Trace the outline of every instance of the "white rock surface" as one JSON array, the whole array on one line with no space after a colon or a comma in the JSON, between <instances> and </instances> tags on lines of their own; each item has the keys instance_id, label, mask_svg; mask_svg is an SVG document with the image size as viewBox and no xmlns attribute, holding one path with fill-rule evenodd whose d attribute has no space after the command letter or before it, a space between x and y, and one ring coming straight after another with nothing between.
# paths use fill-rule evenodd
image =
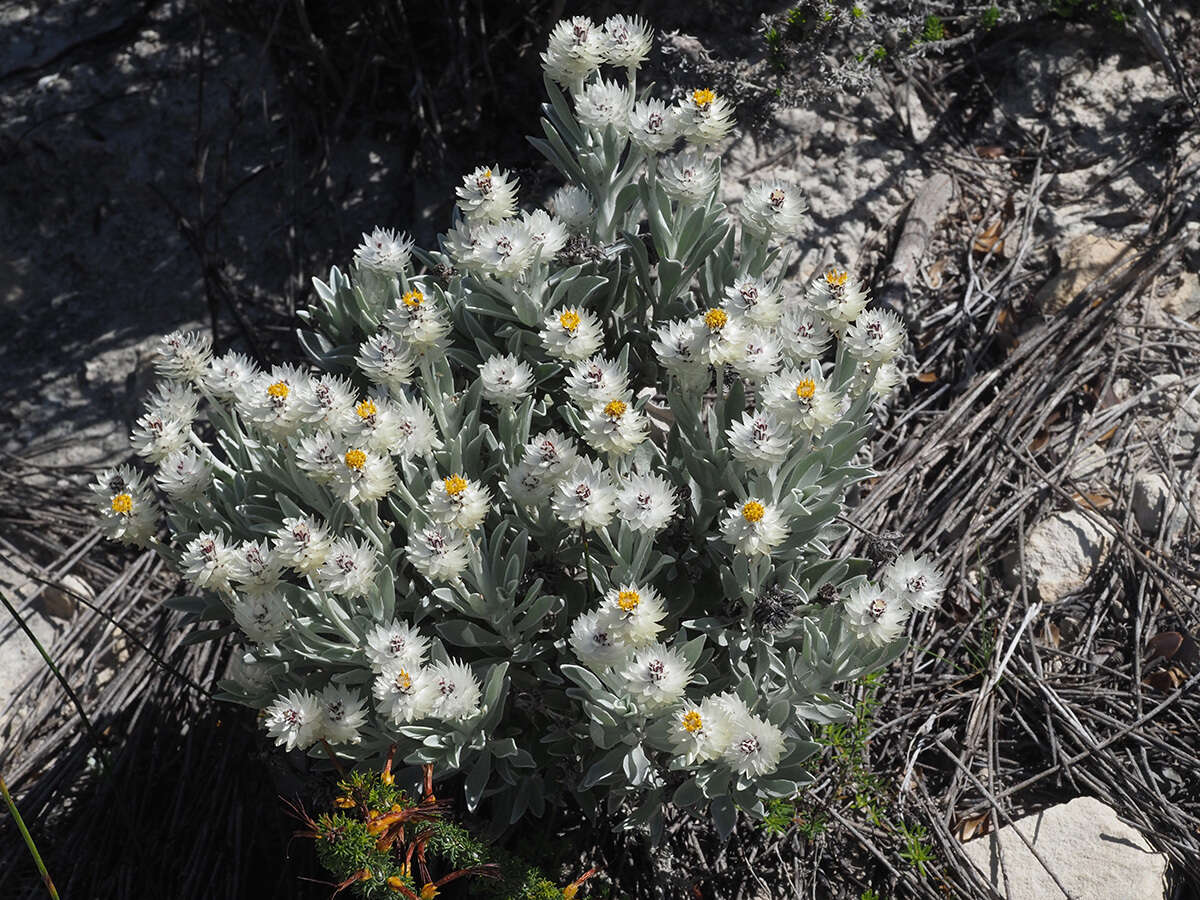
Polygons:
<instances>
[{"instance_id":1,"label":"white rock surface","mask_svg":"<svg viewBox=\"0 0 1200 900\"><path fill-rule=\"evenodd\" d=\"M1196 497L1194 490L1183 494L1173 489L1169 478L1162 473L1142 471L1134 475L1132 505L1135 518L1144 535L1157 536L1165 525L1169 539L1177 534L1188 521L1188 504L1194 505Z\"/></svg>"},{"instance_id":2,"label":"white rock surface","mask_svg":"<svg viewBox=\"0 0 1200 900\"><path fill-rule=\"evenodd\" d=\"M1185 320L1189 320L1200 313L1200 275L1192 272L1186 272L1181 275L1178 285L1163 297L1151 297L1151 311L1165 317L1177 317Z\"/></svg>"},{"instance_id":3,"label":"white rock surface","mask_svg":"<svg viewBox=\"0 0 1200 900\"><path fill-rule=\"evenodd\" d=\"M1133 261L1134 255L1129 244L1122 241L1083 233L1060 251L1061 269L1058 274L1043 286L1037 294L1037 303L1045 315L1057 314L1065 309L1076 299L1078 295L1099 279L1114 265L1124 267Z\"/></svg>"},{"instance_id":4,"label":"white rock surface","mask_svg":"<svg viewBox=\"0 0 1200 900\"><path fill-rule=\"evenodd\" d=\"M1107 557L1112 537L1086 514L1074 509L1052 514L1032 528L1025 540L1024 552L1025 564L1024 575L1036 598L1047 604L1052 604L1084 586ZM1018 552L1014 547L1009 556L1009 584L1016 585L1021 575Z\"/></svg>"},{"instance_id":5,"label":"white rock surface","mask_svg":"<svg viewBox=\"0 0 1200 900\"><path fill-rule=\"evenodd\" d=\"M40 606L47 615L63 619L71 619L78 609L80 596L86 600L93 600L96 594L87 583L79 575L67 574L60 579L58 585L47 585L40 596Z\"/></svg>"},{"instance_id":6,"label":"white rock surface","mask_svg":"<svg viewBox=\"0 0 1200 900\"><path fill-rule=\"evenodd\" d=\"M1013 829L1020 830L1075 900L1161 900L1165 895L1166 855L1154 851L1139 832L1119 820L1114 810L1093 797L1082 797L1016 821L1014 825L962 845L967 857L1007 900L1064 900L1063 892ZM1005 880L1001 864L1006 872L1009 892L1005 893Z\"/></svg>"}]
</instances>

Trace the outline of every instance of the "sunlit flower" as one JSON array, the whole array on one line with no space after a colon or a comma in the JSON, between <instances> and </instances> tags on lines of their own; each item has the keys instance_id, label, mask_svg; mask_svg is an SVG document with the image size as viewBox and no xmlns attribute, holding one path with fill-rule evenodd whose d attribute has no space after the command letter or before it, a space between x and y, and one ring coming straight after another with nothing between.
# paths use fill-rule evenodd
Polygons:
<instances>
[{"instance_id":1,"label":"sunlit flower","mask_svg":"<svg viewBox=\"0 0 1200 900\"><path fill-rule=\"evenodd\" d=\"M155 371L163 377L180 381L199 383L203 380L212 359L212 344L209 336L196 332L185 332L177 331L163 337L159 345L158 354L154 361Z\"/></svg>"},{"instance_id":2,"label":"sunlit flower","mask_svg":"<svg viewBox=\"0 0 1200 900\"><path fill-rule=\"evenodd\" d=\"M729 718L724 705L718 698L706 698L697 704L688 702L670 712L671 727L668 736L675 754L687 766L720 758L728 744Z\"/></svg>"},{"instance_id":3,"label":"sunlit flower","mask_svg":"<svg viewBox=\"0 0 1200 900\"><path fill-rule=\"evenodd\" d=\"M692 148L670 157L663 157L658 162L659 177L658 182L671 197L690 204L704 204L710 200L720 180L719 165L716 159L707 159Z\"/></svg>"},{"instance_id":4,"label":"sunlit flower","mask_svg":"<svg viewBox=\"0 0 1200 900\"><path fill-rule=\"evenodd\" d=\"M211 481L212 471L205 459L191 448L175 451L162 460L155 478L156 482L162 491L173 500L180 502L192 502L203 496Z\"/></svg>"},{"instance_id":5,"label":"sunlit flower","mask_svg":"<svg viewBox=\"0 0 1200 900\"><path fill-rule=\"evenodd\" d=\"M434 520L464 532L469 532L480 525L487 516L491 499L489 490L477 481L454 474L447 477L434 480L427 494L426 511Z\"/></svg>"},{"instance_id":6,"label":"sunlit flower","mask_svg":"<svg viewBox=\"0 0 1200 900\"><path fill-rule=\"evenodd\" d=\"M612 485L611 475L598 461L580 458L557 484L553 497L553 509L558 518L569 526L596 529L605 526L613 517L616 505L616 491Z\"/></svg>"},{"instance_id":7,"label":"sunlit flower","mask_svg":"<svg viewBox=\"0 0 1200 900\"><path fill-rule=\"evenodd\" d=\"M284 746L288 752L298 747L304 750L321 737L322 715L321 702L308 691L294 690L280 697L266 709L265 724L269 735L274 738L277 746Z\"/></svg>"},{"instance_id":8,"label":"sunlit flower","mask_svg":"<svg viewBox=\"0 0 1200 900\"><path fill-rule=\"evenodd\" d=\"M775 505L759 498L752 498L739 504L728 511L721 527L722 534L727 542L744 555L767 555L787 537L788 529L786 521Z\"/></svg>"},{"instance_id":9,"label":"sunlit flower","mask_svg":"<svg viewBox=\"0 0 1200 900\"><path fill-rule=\"evenodd\" d=\"M429 716L446 721L454 721L468 719L478 714L481 695L480 685L469 665L457 660L449 660L433 664L425 671L419 690L428 697Z\"/></svg>"},{"instance_id":10,"label":"sunlit flower","mask_svg":"<svg viewBox=\"0 0 1200 900\"><path fill-rule=\"evenodd\" d=\"M591 198L586 190L575 185L568 185L558 189L551 197L549 203L550 209L569 231L579 233L589 231L593 220L594 210Z\"/></svg>"},{"instance_id":11,"label":"sunlit flower","mask_svg":"<svg viewBox=\"0 0 1200 900\"><path fill-rule=\"evenodd\" d=\"M585 666L597 672L623 664L629 657L629 648L617 642L598 612L583 613L575 619L572 625L569 643L576 656Z\"/></svg>"},{"instance_id":12,"label":"sunlit flower","mask_svg":"<svg viewBox=\"0 0 1200 900\"><path fill-rule=\"evenodd\" d=\"M901 634L910 614L910 607L899 598L871 583L864 583L853 590L844 603L843 616L846 625L857 637L876 647L882 647L895 641Z\"/></svg>"},{"instance_id":13,"label":"sunlit flower","mask_svg":"<svg viewBox=\"0 0 1200 900\"><path fill-rule=\"evenodd\" d=\"M482 393L487 400L502 406L514 406L530 394L534 381L533 371L528 364L511 355L500 355L496 354L487 358L479 368Z\"/></svg>"},{"instance_id":14,"label":"sunlit flower","mask_svg":"<svg viewBox=\"0 0 1200 900\"><path fill-rule=\"evenodd\" d=\"M432 581L451 581L461 575L468 565L470 549L464 535L450 526L436 524L429 527L416 529L411 533L406 550L408 559L416 569Z\"/></svg>"},{"instance_id":15,"label":"sunlit flower","mask_svg":"<svg viewBox=\"0 0 1200 900\"><path fill-rule=\"evenodd\" d=\"M198 588L222 592L230 591L230 564L234 550L220 533L210 531L201 533L188 543L180 559L180 569L189 582Z\"/></svg>"},{"instance_id":16,"label":"sunlit flower","mask_svg":"<svg viewBox=\"0 0 1200 900\"><path fill-rule=\"evenodd\" d=\"M319 736L332 745L351 743L355 744L361 741L361 728L366 723L365 700L359 692L338 684L331 683L322 690L318 700L322 713L319 726Z\"/></svg>"},{"instance_id":17,"label":"sunlit flower","mask_svg":"<svg viewBox=\"0 0 1200 900\"><path fill-rule=\"evenodd\" d=\"M551 32L546 50L540 55L547 74L559 84L572 89L582 85L587 76L596 70L605 59L606 43L604 32L587 17L578 16L559 21Z\"/></svg>"},{"instance_id":18,"label":"sunlit flower","mask_svg":"<svg viewBox=\"0 0 1200 900\"><path fill-rule=\"evenodd\" d=\"M510 218L516 214L517 181L497 166L480 166L465 176L456 191L458 206L472 227L477 225L498 223Z\"/></svg>"},{"instance_id":19,"label":"sunlit flower","mask_svg":"<svg viewBox=\"0 0 1200 900\"><path fill-rule=\"evenodd\" d=\"M371 662L372 668L377 672L381 672L391 666L402 666L408 669L418 669L423 663L430 642L418 631L399 619L393 619L390 624L378 624L368 633L366 653Z\"/></svg>"},{"instance_id":20,"label":"sunlit flower","mask_svg":"<svg viewBox=\"0 0 1200 900\"><path fill-rule=\"evenodd\" d=\"M706 88L700 88L692 91L683 98L677 107L687 141L702 147L716 144L731 132L734 124L732 104L725 98Z\"/></svg>"},{"instance_id":21,"label":"sunlit flower","mask_svg":"<svg viewBox=\"0 0 1200 900\"><path fill-rule=\"evenodd\" d=\"M545 319L541 333L541 341L548 354L556 358L566 360L585 360L601 347L603 336L598 320L591 312L581 307L559 307Z\"/></svg>"},{"instance_id":22,"label":"sunlit flower","mask_svg":"<svg viewBox=\"0 0 1200 900\"><path fill-rule=\"evenodd\" d=\"M432 697L428 691L422 690L426 673L418 666L409 666L399 660L385 665L373 683L372 692L377 701L376 708L380 715L389 719L395 725L402 725L429 716Z\"/></svg>"},{"instance_id":23,"label":"sunlit flower","mask_svg":"<svg viewBox=\"0 0 1200 900\"><path fill-rule=\"evenodd\" d=\"M775 771L782 755L784 740L782 733L778 728L761 718L753 716L744 703L735 695L725 695L721 702L726 714L722 759L737 774L758 778Z\"/></svg>"},{"instance_id":24,"label":"sunlit flower","mask_svg":"<svg viewBox=\"0 0 1200 900\"><path fill-rule=\"evenodd\" d=\"M231 351L216 359L212 360L203 378L203 385L209 394L222 401L233 401L246 384L258 374L258 370L254 363L245 355Z\"/></svg>"},{"instance_id":25,"label":"sunlit flower","mask_svg":"<svg viewBox=\"0 0 1200 900\"><path fill-rule=\"evenodd\" d=\"M759 235L783 237L793 237L799 235L804 226L804 217L807 207L799 190L795 185L781 182L769 182L757 185L746 192L742 205L742 220L745 227Z\"/></svg>"},{"instance_id":26,"label":"sunlit flower","mask_svg":"<svg viewBox=\"0 0 1200 900\"><path fill-rule=\"evenodd\" d=\"M629 69L636 69L648 56L652 43L653 32L644 19L637 16L614 15L604 22L602 33L602 46L604 59L608 64Z\"/></svg>"},{"instance_id":27,"label":"sunlit flower","mask_svg":"<svg viewBox=\"0 0 1200 900\"><path fill-rule=\"evenodd\" d=\"M282 526L274 532L275 544L275 552L282 563L303 575L312 575L323 565L332 547L333 541L327 528L316 520L306 517L288 517L283 520Z\"/></svg>"},{"instance_id":28,"label":"sunlit flower","mask_svg":"<svg viewBox=\"0 0 1200 900\"><path fill-rule=\"evenodd\" d=\"M580 123L586 126L602 130L611 124L621 134L627 130L632 99L628 90L615 82L604 80L598 80L585 86L582 91L575 95L575 114Z\"/></svg>"},{"instance_id":29,"label":"sunlit flower","mask_svg":"<svg viewBox=\"0 0 1200 900\"><path fill-rule=\"evenodd\" d=\"M633 659L622 669L623 686L642 708L651 712L663 709L680 701L692 675L691 666L678 651L660 644L655 644L636 650Z\"/></svg>"},{"instance_id":30,"label":"sunlit flower","mask_svg":"<svg viewBox=\"0 0 1200 900\"><path fill-rule=\"evenodd\" d=\"M669 151L674 145L679 136L680 126L678 112L658 99L648 99L634 104L629 116L629 128L630 138L634 145L646 153L660 154Z\"/></svg>"},{"instance_id":31,"label":"sunlit flower","mask_svg":"<svg viewBox=\"0 0 1200 900\"><path fill-rule=\"evenodd\" d=\"M232 610L235 622L251 642L265 645L274 643L283 637L292 619L292 612L282 591L278 587L235 596L232 602Z\"/></svg>"},{"instance_id":32,"label":"sunlit flower","mask_svg":"<svg viewBox=\"0 0 1200 900\"><path fill-rule=\"evenodd\" d=\"M414 241L407 235L388 228L377 227L370 234L362 233L363 241L354 251L355 262L362 268L391 275L398 275L408 270Z\"/></svg>"},{"instance_id":33,"label":"sunlit flower","mask_svg":"<svg viewBox=\"0 0 1200 900\"><path fill-rule=\"evenodd\" d=\"M617 503L618 516L634 531L654 533L665 527L675 515L677 504L674 488L662 476L655 474L630 475L618 488Z\"/></svg>"},{"instance_id":34,"label":"sunlit flower","mask_svg":"<svg viewBox=\"0 0 1200 900\"><path fill-rule=\"evenodd\" d=\"M925 611L937 606L945 589L945 580L926 556L915 557L911 552L904 552L883 570L881 577L884 586L904 604L916 611Z\"/></svg>"},{"instance_id":35,"label":"sunlit flower","mask_svg":"<svg viewBox=\"0 0 1200 900\"><path fill-rule=\"evenodd\" d=\"M599 611L598 626L603 627L614 641L625 647L636 648L652 644L663 629L662 621L667 614L661 595L649 585L624 584L605 593Z\"/></svg>"},{"instance_id":36,"label":"sunlit flower","mask_svg":"<svg viewBox=\"0 0 1200 900\"><path fill-rule=\"evenodd\" d=\"M767 410L743 413L741 420L732 423L726 434L732 454L749 467L757 470L764 471L783 462L787 457L792 445L791 429Z\"/></svg>"}]
</instances>

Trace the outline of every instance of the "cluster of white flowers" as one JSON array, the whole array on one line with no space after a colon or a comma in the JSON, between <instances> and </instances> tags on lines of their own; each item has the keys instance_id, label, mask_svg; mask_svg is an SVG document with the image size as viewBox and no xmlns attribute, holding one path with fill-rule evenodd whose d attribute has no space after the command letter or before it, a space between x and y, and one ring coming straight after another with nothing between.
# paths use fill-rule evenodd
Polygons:
<instances>
[{"instance_id":1,"label":"cluster of white flowers","mask_svg":"<svg viewBox=\"0 0 1200 900\"><path fill-rule=\"evenodd\" d=\"M822 271L805 287L787 281L775 246L802 236L805 201L791 184L752 185L741 204L740 227L720 202L721 170L715 148L733 129L732 103L703 86L670 103L637 90L636 75L651 46L651 31L640 18L615 16L600 25L580 16L558 24L543 55L549 95L539 147L567 180L540 210L522 208L517 179L494 162L477 166L456 186L454 220L431 251L391 228L364 233L350 275L334 268L301 318L311 364L260 365L233 351L216 356L205 337L177 333L164 338L156 367L163 380L133 429L133 450L156 471L151 479L126 466L104 473L94 488L107 535L162 551L195 589L179 602L199 619L231 621L244 640L224 682L226 696L264 711L266 731L282 746L359 759L379 757L394 743L407 764L436 763L440 775L469 771L473 798L486 794L514 822L533 797L601 787L615 799L636 800L635 821L659 828L668 768L687 773L675 800L686 805L724 798L750 815L762 815L765 794L806 783L813 727L850 713L836 686L886 664L901 648L906 618L937 603L945 583L929 559L903 554L871 580L832 551L847 534L839 519L850 486L870 473L855 461L875 402L898 385L905 330L893 314L868 307L868 291L845 270ZM781 591L796 599L781 613L755 611ZM171 542L156 541L161 504L169 511ZM846 600L822 606L829 586Z\"/></svg>"}]
</instances>

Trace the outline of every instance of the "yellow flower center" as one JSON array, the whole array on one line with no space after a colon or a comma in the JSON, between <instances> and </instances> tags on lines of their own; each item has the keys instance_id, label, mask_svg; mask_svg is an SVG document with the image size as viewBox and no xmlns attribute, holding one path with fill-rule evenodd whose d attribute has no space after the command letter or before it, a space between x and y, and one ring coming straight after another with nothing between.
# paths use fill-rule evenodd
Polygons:
<instances>
[{"instance_id":1,"label":"yellow flower center","mask_svg":"<svg viewBox=\"0 0 1200 900\"><path fill-rule=\"evenodd\" d=\"M412 679L406 669L400 669L395 678L395 685L402 691L406 692L412 689Z\"/></svg>"},{"instance_id":2,"label":"yellow flower center","mask_svg":"<svg viewBox=\"0 0 1200 900\"><path fill-rule=\"evenodd\" d=\"M403 303L410 308L418 308L424 299L424 294L419 290L415 289L407 292L401 298Z\"/></svg>"},{"instance_id":3,"label":"yellow flower center","mask_svg":"<svg viewBox=\"0 0 1200 900\"><path fill-rule=\"evenodd\" d=\"M848 271L839 271L835 268L829 270L825 275L825 279L829 285L839 287L844 286L848 278Z\"/></svg>"},{"instance_id":4,"label":"yellow flower center","mask_svg":"<svg viewBox=\"0 0 1200 900\"><path fill-rule=\"evenodd\" d=\"M130 515L133 510L133 497L128 493L121 493L114 496L111 501L111 507L113 512L122 515Z\"/></svg>"},{"instance_id":5,"label":"yellow flower center","mask_svg":"<svg viewBox=\"0 0 1200 900\"><path fill-rule=\"evenodd\" d=\"M359 449L352 449L347 451L344 457L344 461L347 467L357 470L361 470L365 464L367 458L365 452Z\"/></svg>"},{"instance_id":6,"label":"yellow flower center","mask_svg":"<svg viewBox=\"0 0 1200 900\"><path fill-rule=\"evenodd\" d=\"M457 496L466 490L468 486L467 480L458 475L453 475L444 479L443 482L446 493L452 496Z\"/></svg>"},{"instance_id":7,"label":"yellow flower center","mask_svg":"<svg viewBox=\"0 0 1200 900\"><path fill-rule=\"evenodd\" d=\"M717 331L724 327L728 321L728 314L722 309L715 308L707 311L704 315L704 321L706 326L712 331Z\"/></svg>"},{"instance_id":8,"label":"yellow flower center","mask_svg":"<svg viewBox=\"0 0 1200 900\"><path fill-rule=\"evenodd\" d=\"M581 320L579 314L572 310L567 310L562 313L559 318L560 325L568 332L573 334L579 325Z\"/></svg>"},{"instance_id":9,"label":"yellow flower center","mask_svg":"<svg viewBox=\"0 0 1200 900\"><path fill-rule=\"evenodd\" d=\"M693 91L692 96L693 103L698 107L703 109L709 106L716 98L715 92L710 89L698 89Z\"/></svg>"},{"instance_id":10,"label":"yellow flower center","mask_svg":"<svg viewBox=\"0 0 1200 900\"><path fill-rule=\"evenodd\" d=\"M274 398L283 399L289 395L290 390L287 384L281 380L270 385L267 389L268 395Z\"/></svg>"},{"instance_id":11,"label":"yellow flower center","mask_svg":"<svg viewBox=\"0 0 1200 900\"><path fill-rule=\"evenodd\" d=\"M627 408L627 404L623 401L615 398L607 403L603 411L605 416L611 419L619 419L625 412Z\"/></svg>"},{"instance_id":12,"label":"yellow flower center","mask_svg":"<svg viewBox=\"0 0 1200 900\"><path fill-rule=\"evenodd\" d=\"M682 718L682 723L685 730L689 733L693 734L701 730L702 726L702 718L700 714L697 710L689 710Z\"/></svg>"},{"instance_id":13,"label":"yellow flower center","mask_svg":"<svg viewBox=\"0 0 1200 900\"><path fill-rule=\"evenodd\" d=\"M638 606L640 602L640 594L635 590L620 590L617 602L620 609L626 612L633 612Z\"/></svg>"},{"instance_id":14,"label":"yellow flower center","mask_svg":"<svg viewBox=\"0 0 1200 900\"><path fill-rule=\"evenodd\" d=\"M795 390L797 397L803 399L810 399L814 396L816 386L813 378L805 378L799 382Z\"/></svg>"},{"instance_id":15,"label":"yellow flower center","mask_svg":"<svg viewBox=\"0 0 1200 900\"><path fill-rule=\"evenodd\" d=\"M742 507L742 516L747 522L756 523L763 519L765 512L765 508L763 504L757 501L749 501Z\"/></svg>"},{"instance_id":16,"label":"yellow flower center","mask_svg":"<svg viewBox=\"0 0 1200 900\"><path fill-rule=\"evenodd\" d=\"M368 399L357 404L355 408L356 412L360 418L365 419L369 418L377 414L378 410L372 400Z\"/></svg>"}]
</instances>

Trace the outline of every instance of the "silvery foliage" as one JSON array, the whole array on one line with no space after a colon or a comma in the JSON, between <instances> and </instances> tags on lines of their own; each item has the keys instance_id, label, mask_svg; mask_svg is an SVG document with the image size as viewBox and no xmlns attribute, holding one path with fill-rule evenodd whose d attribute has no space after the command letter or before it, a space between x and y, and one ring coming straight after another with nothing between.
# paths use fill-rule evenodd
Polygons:
<instances>
[{"instance_id":1,"label":"silvery foliage","mask_svg":"<svg viewBox=\"0 0 1200 900\"><path fill-rule=\"evenodd\" d=\"M852 710L838 688L886 665L902 648L895 608L884 629L871 631L890 595L867 583L865 562L832 556L847 489L872 473L855 461L869 429L871 401L895 382L896 322L855 322L866 295L844 274L832 273L798 296L781 282L803 207L791 185L751 187L739 228L719 199L719 158L706 152L731 126L724 102L702 89L671 106L637 93L636 61L622 56L623 84L599 79L606 33L579 18L555 29L545 83L544 136L534 142L573 189L555 195L554 216L517 212L515 180L486 166L465 177L454 224L435 250L422 251L391 231L368 234L350 273L334 267L301 317L314 368L277 367L266 374L236 355L213 361L199 338L175 335L164 344L162 416L183 415L141 442L161 465L172 543L158 546L198 588L173 604L212 626L210 634L244 633L224 696L263 711L278 742L353 759L380 760L394 743L406 764L433 763L440 778L463 774L468 807L487 799L494 819L512 823L571 792L584 810L604 808L660 835L665 802L708 811L727 835L739 811L761 817L767 798L794 795L812 780L813 724L846 721ZM378 632L395 620L424 637L403 678L432 691L410 720L381 706L378 682L396 674L379 660ZM128 471L97 485L112 536L119 538L148 488L126 500ZM382 407L408 410L404 428L373 448L362 424ZM536 471L540 436L552 431L557 449L586 461L567 471ZM747 450L756 422L794 395L813 402L781 412L760 458ZM303 518L325 528L307 558L287 535L288 523ZM807 316L817 336L807 352L784 329ZM398 447L420 423L420 403L434 424L412 453ZM599 653L576 653L604 620L614 633ZM628 131L652 115L663 135L634 144ZM199 395L200 410L163 397L184 388ZM659 503L668 514L639 519L639 504ZM449 677L460 678L455 705L444 705ZM448 540L459 556L428 564ZM859 603L852 617L828 586Z\"/></svg>"}]
</instances>

